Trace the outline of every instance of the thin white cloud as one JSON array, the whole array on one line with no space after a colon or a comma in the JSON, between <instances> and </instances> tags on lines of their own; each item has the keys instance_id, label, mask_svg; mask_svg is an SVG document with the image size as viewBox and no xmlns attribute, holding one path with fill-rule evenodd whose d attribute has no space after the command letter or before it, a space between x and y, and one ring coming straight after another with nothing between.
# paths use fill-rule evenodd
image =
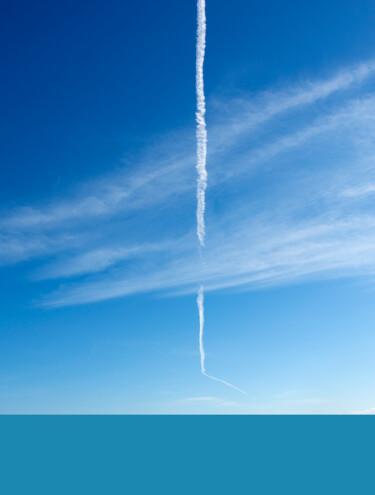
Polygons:
<instances>
[{"instance_id":1,"label":"thin white cloud","mask_svg":"<svg viewBox=\"0 0 375 495\"><path fill-rule=\"evenodd\" d=\"M150 152L137 159L131 158L131 172L124 171L91 182L79 188L72 197L49 203L44 206L24 206L0 217L0 228L7 230L54 228L62 224L114 215L124 211L150 207L154 204L167 201L170 195L191 190L189 171L194 160L194 151L183 149L180 143L192 142L185 132L179 136L167 137L168 147L163 142L158 146L150 147ZM375 62L371 60L367 62L342 71L327 80L307 82L288 90L264 93L260 100L256 97L241 101L236 105L241 109L233 116L234 101L226 103L232 110L232 119L239 121L235 124L231 121L221 125L212 125L210 153L214 154L230 148L244 135L261 122L266 122L282 113L297 107L312 104L337 92L345 90L371 76L375 70ZM242 111L245 105L250 107L247 112Z\"/></svg>"},{"instance_id":2,"label":"thin white cloud","mask_svg":"<svg viewBox=\"0 0 375 495\"><path fill-rule=\"evenodd\" d=\"M216 145L211 146L210 152L220 152L224 149L233 145L242 137L246 136L258 126L273 119L281 114L308 106L335 94L349 89L361 83L374 74L375 70L375 60L371 60L340 71L331 77L325 80L306 81L302 84L289 87L279 91L266 91L251 98L245 97L227 102L216 101L216 105L222 112L227 110L226 118L227 122L217 126L213 133L217 135Z\"/></svg>"},{"instance_id":3,"label":"thin white cloud","mask_svg":"<svg viewBox=\"0 0 375 495\"><path fill-rule=\"evenodd\" d=\"M354 411L348 413L348 414L353 415L374 415L375 413L375 406L374 408L370 408L362 410Z\"/></svg>"},{"instance_id":4,"label":"thin white cloud","mask_svg":"<svg viewBox=\"0 0 375 495\"><path fill-rule=\"evenodd\" d=\"M310 225L287 225L277 226L272 222L263 226L258 232L242 223L235 235L225 240L223 235L218 235L207 248L206 260L203 280L208 290L240 286L252 288L280 285L314 277L334 277L369 274L375 273L375 255L373 247L375 240L375 218L365 218L340 221L331 224L317 223ZM185 293L193 293L198 282L202 277L199 259L190 254L188 258L176 259L162 267L147 267L146 271L127 272L124 278L112 276L101 280L74 284L48 297L42 304L53 306L85 303L109 299L135 293L184 288Z\"/></svg>"},{"instance_id":5,"label":"thin white cloud","mask_svg":"<svg viewBox=\"0 0 375 495\"><path fill-rule=\"evenodd\" d=\"M100 272L121 262L127 260L133 260L146 255L150 256L157 253L168 251L176 247L177 242L166 241L155 244L148 244L146 243L139 245L124 247L120 246L114 247L108 247L104 246L100 248L86 251L82 253L54 262L44 266L36 272L35 278L41 280L45 279L66 278Z\"/></svg>"},{"instance_id":6,"label":"thin white cloud","mask_svg":"<svg viewBox=\"0 0 375 495\"><path fill-rule=\"evenodd\" d=\"M362 186L354 188L349 188L343 191L342 195L347 197L350 198L354 198L364 196L371 195L375 193L375 184L363 184Z\"/></svg>"},{"instance_id":7,"label":"thin white cloud","mask_svg":"<svg viewBox=\"0 0 375 495\"><path fill-rule=\"evenodd\" d=\"M194 227L191 217L194 207L194 146L191 138L187 149L179 144L156 146L131 168L131 172L121 172L96 180L77 189L75 195L43 205L15 209L0 218L0 263L8 264L41 256L46 264L33 269L39 278L77 278L73 284L66 281L43 299L42 305L59 306L94 302L141 292L193 293L201 282L207 291L235 287L252 289L318 278L352 276L372 277L375 272L375 214L370 201L375 181L375 146L371 137L375 129L375 98L368 89L361 91L361 83L375 71L372 62L340 73L330 79L256 97L225 125L212 126L212 151L215 161L211 168L210 206L207 213L209 219L203 272L192 234ZM289 110L311 108L316 101L341 93L329 106L305 114L297 121L284 115ZM256 139L243 140L254 121L267 122L277 118L283 112L283 125L260 129ZM254 174L250 182L245 175Z\"/></svg>"}]
</instances>

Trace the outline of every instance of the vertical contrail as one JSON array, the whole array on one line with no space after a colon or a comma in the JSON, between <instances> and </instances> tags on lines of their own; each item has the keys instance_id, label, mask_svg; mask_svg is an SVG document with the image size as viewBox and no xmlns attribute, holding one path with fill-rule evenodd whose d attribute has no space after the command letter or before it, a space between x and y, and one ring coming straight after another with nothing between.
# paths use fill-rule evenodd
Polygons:
<instances>
[{"instance_id":1,"label":"vertical contrail","mask_svg":"<svg viewBox=\"0 0 375 495\"><path fill-rule=\"evenodd\" d=\"M205 0L198 0L197 7L197 33L196 56L196 90L197 106L196 117L197 161L196 168L198 173L197 186L197 234L199 242L201 248L204 247L205 237L205 193L207 186L207 172L206 168L207 150L207 134L205 118L205 103L203 68L205 55L206 39L206 25ZM214 380L222 383L238 391L247 395L244 391L233 385L225 381L207 374L205 368L205 355L203 343L204 319L204 289L201 285L198 292L197 302L199 313L199 343L201 366L201 370L202 374Z\"/></svg>"},{"instance_id":2,"label":"vertical contrail","mask_svg":"<svg viewBox=\"0 0 375 495\"><path fill-rule=\"evenodd\" d=\"M198 293L197 302L199 314L199 344L201 364L201 371L204 375L206 371L205 368L205 355L203 343L204 318L204 294L202 285L199 289Z\"/></svg>"},{"instance_id":3,"label":"vertical contrail","mask_svg":"<svg viewBox=\"0 0 375 495\"><path fill-rule=\"evenodd\" d=\"M196 57L196 91L197 105L196 118L197 126L196 130L197 144L197 161L196 168L198 173L197 188L197 235L199 240L200 246L204 247L205 235L205 221L204 217L205 209L205 193L207 185L206 156L207 158L207 135L205 117L205 99L204 88L203 67L205 55L206 39L206 25L205 0L198 0L197 11L197 34Z\"/></svg>"},{"instance_id":4,"label":"vertical contrail","mask_svg":"<svg viewBox=\"0 0 375 495\"><path fill-rule=\"evenodd\" d=\"M198 291L197 303L199 314L199 343L201 366L201 373L207 377L213 380L217 381L242 393L248 395L246 392L230 383L210 375L206 374L205 363L205 355L203 343L204 318L204 293L203 288L201 285Z\"/></svg>"}]
</instances>

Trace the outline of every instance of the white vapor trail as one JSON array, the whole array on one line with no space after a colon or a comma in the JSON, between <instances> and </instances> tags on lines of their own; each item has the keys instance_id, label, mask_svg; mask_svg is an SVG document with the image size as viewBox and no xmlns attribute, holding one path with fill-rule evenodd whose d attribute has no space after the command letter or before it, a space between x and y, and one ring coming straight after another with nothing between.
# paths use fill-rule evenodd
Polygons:
<instances>
[{"instance_id":1,"label":"white vapor trail","mask_svg":"<svg viewBox=\"0 0 375 495\"><path fill-rule=\"evenodd\" d=\"M204 294L202 285L199 289L198 293L197 302L199 314L199 344L201 363L201 371L204 375L206 371L205 368L205 355L203 343L204 318Z\"/></svg>"},{"instance_id":2,"label":"white vapor trail","mask_svg":"<svg viewBox=\"0 0 375 495\"><path fill-rule=\"evenodd\" d=\"M200 246L204 248L205 236L205 221L204 217L205 209L205 193L207 186L207 172L206 168L207 150L207 134L205 118L205 112L204 75L203 70L206 42L206 25L205 0L198 0L197 9L197 34L196 57L196 91L197 105L196 118L197 126L196 130L197 148L197 161L196 168L198 173L197 186L197 234ZM201 363L201 370L202 374L216 381L220 382L245 394L244 391L227 382L207 374L205 368L205 356L203 342L204 318L204 292L203 285L199 287L197 302L199 313L200 330L199 333L199 343Z\"/></svg>"},{"instance_id":3,"label":"white vapor trail","mask_svg":"<svg viewBox=\"0 0 375 495\"><path fill-rule=\"evenodd\" d=\"M204 319L204 293L203 288L201 285L198 292L197 302L199 314L199 324L200 328L199 335L199 343L201 363L201 370L202 374L211 379L217 381L242 393L248 395L246 392L230 383L210 375L206 374L205 363L205 355L203 343Z\"/></svg>"},{"instance_id":4,"label":"white vapor trail","mask_svg":"<svg viewBox=\"0 0 375 495\"><path fill-rule=\"evenodd\" d=\"M196 89L197 105L196 118L197 126L196 130L197 144L197 161L196 168L198 173L197 188L197 235L201 246L204 247L205 235L205 222L204 218L205 208L205 193L207 185L207 172L206 168L207 148L207 135L205 117L206 108L205 103L203 70L206 42L206 27L205 0L198 0L197 10L197 19L198 23L197 30L196 61Z\"/></svg>"}]
</instances>

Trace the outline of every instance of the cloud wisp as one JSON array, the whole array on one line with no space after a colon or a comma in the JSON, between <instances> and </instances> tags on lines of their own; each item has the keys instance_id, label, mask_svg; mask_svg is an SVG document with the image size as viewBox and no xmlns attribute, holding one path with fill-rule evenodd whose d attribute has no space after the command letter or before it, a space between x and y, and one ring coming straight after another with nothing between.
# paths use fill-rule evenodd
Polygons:
<instances>
[{"instance_id":1,"label":"cloud wisp","mask_svg":"<svg viewBox=\"0 0 375 495\"><path fill-rule=\"evenodd\" d=\"M40 230L52 230L66 225L70 226L94 219L107 218L130 211L134 212L167 202L173 197L180 198L182 194L191 194L189 169L196 159L190 147L192 143L189 135L183 131L180 136L173 135L158 139L159 143L141 156L121 173L111 174L100 179L95 179L79 188L71 198L54 200L44 206L23 206L0 216L0 229L13 232ZM375 63L370 61L342 71L327 80L319 80L293 86L282 91L269 91L253 96L224 102L218 107L223 107L222 114L214 117L222 124L213 124L211 130L210 156L216 159L238 145L242 138L249 139L249 131L254 131L257 125L275 119L281 114L312 105L316 102L357 86L372 75L375 69ZM235 166L231 173L234 177L242 169ZM226 115L226 106L232 110L230 116ZM181 146L177 142L188 143L188 148ZM249 146L244 151L249 152Z\"/></svg>"},{"instance_id":2,"label":"cloud wisp","mask_svg":"<svg viewBox=\"0 0 375 495\"><path fill-rule=\"evenodd\" d=\"M282 90L271 90L214 105L215 121L210 124L210 141L207 170L210 178L210 202L205 205L206 227L199 230L204 241L204 270L196 248L194 214L194 168L198 159L194 144L194 136L184 131L162 138L122 170L87 182L65 197L5 210L3 205L0 216L0 264L5 265L34 260L31 269L31 280L48 278L52 293L36 295L38 305L52 307L96 302L142 292L162 292L167 294L194 293L202 285L206 291L234 288L249 290L310 280L343 277L366 277L371 280L375 273L375 211L372 205L375 188L375 146L371 137L375 131L375 108L374 61L340 71L329 78L292 85Z\"/></svg>"},{"instance_id":3,"label":"cloud wisp","mask_svg":"<svg viewBox=\"0 0 375 495\"><path fill-rule=\"evenodd\" d=\"M77 189L77 193L70 198L55 200L43 206L23 206L15 209L7 214L0 215L0 228L12 231L39 229L52 229L93 218L110 217L130 210L134 211L169 201L171 196L190 193L190 174L184 177L184 172L189 172L191 165L195 160L191 147L191 135L182 131L179 136L174 135L158 138L159 144L151 147L149 152L130 162L135 167L128 171L109 175L92 181ZM214 118L222 123L212 125L211 132L210 156L214 157L227 151L231 151L243 138L248 139L249 131L253 131L259 124L268 122L284 113L294 111L330 97L336 93L352 89L375 73L375 61L369 61L341 71L327 80L310 81L282 90L263 92L259 95L221 102L215 105L222 111ZM188 148L179 145L175 142L188 143ZM226 108L230 108L231 114L227 115ZM205 112L205 103L203 98L203 108ZM151 189L153 194L147 194Z\"/></svg>"}]
</instances>

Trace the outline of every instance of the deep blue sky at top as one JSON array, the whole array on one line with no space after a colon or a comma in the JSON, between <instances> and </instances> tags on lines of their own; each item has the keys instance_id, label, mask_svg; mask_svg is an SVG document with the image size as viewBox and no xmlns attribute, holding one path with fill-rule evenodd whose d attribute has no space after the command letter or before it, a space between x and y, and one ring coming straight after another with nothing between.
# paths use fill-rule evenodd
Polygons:
<instances>
[{"instance_id":1,"label":"deep blue sky at top","mask_svg":"<svg viewBox=\"0 0 375 495\"><path fill-rule=\"evenodd\" d=\"M117 166L127 149L137 148L151 135L189 124L193 126L195 97L194 79L195 61L195 1L190 1L95 1L25 2L15 1L3 3L1 21L1 132L3 145L0 150L2 199L7 204L56 193L59 189L68 187L70 183ZM256 90L276 81L303 74L309 74L370 56L374 42L374 12L370 2L337 1L321 2L234 1L230 2L217 0L207 4L208 29L205 82L208 99L212 91L237 89Z\"/></svg>"},{"instance_id":2,"label":"deep blue sky at top","mask_svg":"<svg viewBox=\"0 0 375 495\"><path fill-rule=\"evenodd\" d=\"M68 194L79 184L115 170L138 167L131 159L160 137L181 129L195 136L195 52L196 2L191 0L125 1L3 1L0 18L0 165L0 210L3 215L21 206L44 205ZM104 302L45 310L31 303L57 286L55 281L34 282L31 275L38 262L33 260L0 268L0 412L182 412L196 403L190 397L203 396L202 412L223 412L223 398L236 401L236 396L200 376L197 349L197 317L194 295L161 299L143 293ZM374 346L370 331L375 319L371 304L374 295L329 283L256 292L207 295L208 356L220 376L241 381L260 397L263 390L268 399L253 412L278 411L273 402L277 393L288 398L306 387L308 400L315 401L315 394L329 396L335 387L345 396L345 380L352 380L353 391L361 382L361 367L349 378L346 373L351 350L356 364L362 360L370 366ZM291 1L207 0L207 45L205 67L208 137L214 124L211 99L253 93L310 78L323 77L375 55L375 9L370 1ZM358 408L374 407L366 402L367 382L358 393ZM351 410L351 404L343 399L331 411ZM330 372L330 390L318 389ZM208 189L208 204L221 199ZM330 355L339 347L335 362L330 363ZM343 344L336 344L339 334L347 337ZM191 211L195 209L195 196L191 197ZM317 353L306 358L308 348ZM358 329L358 341L350 332ZM163 406L164 396L171 400Z\"/></svg>"}]
</instances>

